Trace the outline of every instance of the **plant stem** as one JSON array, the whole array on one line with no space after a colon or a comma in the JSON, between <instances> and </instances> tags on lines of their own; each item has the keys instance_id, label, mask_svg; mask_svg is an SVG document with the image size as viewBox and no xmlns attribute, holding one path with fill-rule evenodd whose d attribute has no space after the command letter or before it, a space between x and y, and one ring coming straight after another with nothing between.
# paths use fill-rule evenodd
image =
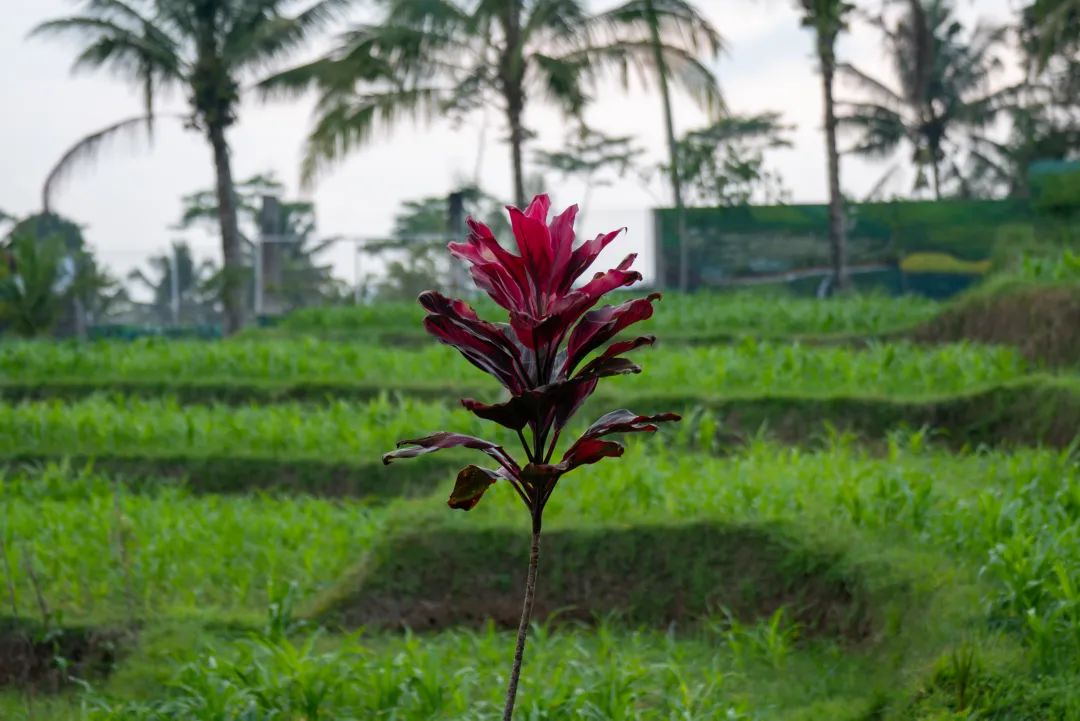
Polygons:
<instances>
[{"instance_id":1,"label":"plant stem","mask_svg":"<svg viewBox=\"0 0 1080 721\"><path fill-rule=\"evenodd\" d=\"M534 513L532 538L524 602L517 637L517 641L512 670L508 686L503 716L503 721L511 721L514 707L528 630L531 620L534 600L540 548L540 537L541 531L540 512L538 508Z\"/></svg>"}]
</instances>

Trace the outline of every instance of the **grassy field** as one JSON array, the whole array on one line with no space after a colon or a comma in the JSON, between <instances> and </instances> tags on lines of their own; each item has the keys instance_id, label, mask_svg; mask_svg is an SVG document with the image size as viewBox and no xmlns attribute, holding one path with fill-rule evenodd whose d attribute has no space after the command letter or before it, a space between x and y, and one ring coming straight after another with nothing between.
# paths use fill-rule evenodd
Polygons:
<instances>
[{"instance_id":1,"label":"grassy field","mask_svg":"<svg viewBox=\"0 0 1080 721\"><path fill-rule=\"evenodd\" d=\"M773 337L841 335L878 335L913 326L932 317L941 310L941 304L918 297L909 297L900 302L885 296L866 296L822 301L775 293L735 293L667 294L656 307L654 318L639 327L673 341L682 340L699 341L745 335L768 338ZM302 335L331 337L336 339L393 341L424 338L421 326L424 311L412 303L388 303L377 306L307 309L291 315L269 332L275 335ZM482 315L493 316L500 310L484 296L472 300Z\"/></svg>"},{"instance_id":2,"label":"grassy field","mask_svg":"<svg viewBox=\"0 0 1080 721\"><path fill-rule=\"evenodd\" d=\"M665 300L652 332L698 341L639 353L645 375L612 380L580 422L619 404L654 411L669 403L686 413L685 422L629 444L624 458L581 469L562 483L546 517L537 621L529 644L519 710L521 719L935 721L1080 719L1080 477L1068 408L1080 407L1072 368L1047 371L1012 348L961 343L932 347L882 340L818 346L805 335L873 334L928 318L937 306L874 298L821 302L733 297ZM419 313L398 307L302 313L274 331L220 343L0 344L0 567L0 718L61 720L440 719L498 719L527 555L527 520L510 488L498 486L468 515L445 508L454 471L473 457L455 453L382 468L378 457L399 439L446 428L512 442L456 406L462 392L492 393L480 374L443 347L381 344Z\"/></svg>"},{"instance_id":3,"label":"grassy field","mask_svg":"<svg viewBox=\"0 0 1080 721\"><path fill-rule=\"evenodd\" d=\"M435 344L412 349L302 339L269 342L241 341L214 343L152 340L123 344L98 342L87 346L29 343L0 345L0 391L10 397L69 397L104 391L155 396L172 393L204 400L267 400L282 396L311 400L370 396L384 391L454 400L462 394L499 394L499 386L460 358L453 349ZM749 337L728 345L664 346L638 351L633 358L646 370L646 378L617 378L603 387L615 394L685 395L690 388L697 397L755 396L774 394L821 396L852 393L909 398L955 392L1016 380L1038 369L1012 349L959 343L927 348L903 342L832 346L762 341Z\"/></svg>"}]
</instances>

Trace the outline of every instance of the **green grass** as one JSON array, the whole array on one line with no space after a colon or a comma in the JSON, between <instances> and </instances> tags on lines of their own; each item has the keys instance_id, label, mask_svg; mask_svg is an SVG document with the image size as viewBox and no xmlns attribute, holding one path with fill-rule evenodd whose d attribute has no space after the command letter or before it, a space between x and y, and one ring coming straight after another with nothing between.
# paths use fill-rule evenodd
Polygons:
<instances>
[{"instance_id":1,"label":"green grass","mask_svg":"<svg viewBox=\"0 0 1080 721\"><path fill-rule=\"evenodd\" d=\"M799 336L876 336L913 326L934 316L943 307L940 303L916 296L899 298L877 295L858 295L823 300L785 295L748 292L713 294L703 292L687 295L666 293L662 302L657 304L654 319L647 322L658 336L676 339L718 338L747 335L763 338Z\"/></svg>"},{"instance_id":2,"label":"green grass","mask_svg":"<svg viewBox=\"0 0 1080 721\"><path fill-rule=\"evenodd\" d=\"M18 616L37 617L40 613L31 573L35 575L49 611L67 621L107 623L174 615L235 616L262 612L275 585L297 583L300 593L314 593L334 583L380 537L388 512L360 501L332 501L301 497L245 496L195 496L179 485L162 483L134 492L122 484L90 470L74 472L63 466L47 466L39 469L10 472L0 478L0 531ZM10 612L6 588L1 613Z\"/></svg>"},{"instance_id":3,"label":"green grass","mask_svg":"<svg viewBox=\"0 0 1080 721\"><path fill-rule=\"evenodd\" d=\"M123 456L273 458L288 460L341 461L361 463L379 462L382 453L392 450L398 440L444 429L481 433L481 421L465 411L441 404L383 397L367 403L336 402L309 408L295 404L268 406L183 406L170 399L129 399L98 396L67 404L54 401L0 405L0 424L7 430L0 439L0 455Z\"/></svg>"},{"instance_id":4,"label":"green grass","mask_svg":"<svg viewBox=\"0 0 1080 721\"><path fill-rule=\"evenodd\" d=\"M631 441L625 457L581 469L561 482L546 516L537 623L528 648L518 719L808 721L1080 721L1080 466L1072 446L1080 413L1076 379L1045 374L1011 350L960 344L929 349L899 342L830 347L754 339L782 335L875 335L919 322L939 310L935 304L856 297L827 302L720 296L664 299L654 326L662 346L637 355L647 374L607 381L579 423L617 404L651 412L671 407L688 411L683 423ZM379 341L420 339L417 306L324 310L296 316L271 333L217 343L0 344L0 378L7 398L57 395L56 399L0 404L0 540L0 616L14 614L47 648L45 629L128 628L112 675L87 675L62 694L0 692L0 718L160 721L364 719L486 721L498 718L524 570L527 518L516 495L501 484L467 515L445 507L458 454L411 460L375 472L380 455L400 439L447 428L513 442L447 401L468 390L494 401L494 386L445 347L380 348ZM728 346L662 344L675 339L741 336ZM98 460L23 465L25 458ZM390 631L406 620L417 632ZM1002 440L1044 447L1000 447Z\"/></svg>"},{"instance_id":5,"label":"green grass","mask_svg":"<svg viewBox=\"0 0 1080 721\"><path fill-rule=\"evenodd\" d=\"M272 401L293 397L322 400L332 396L369 397L383 390L397 390L422 397L458 398L462 395L494 396L501 391L493 380L461 359L453 349L435 344L413 350L307 340L262 342L240 341L213 344L159 341L81 345L34 343L0 345L0 386L8 396L77 396L100 390L160 396L174 390L181 398ZM616 379L602 386L602 394L619 395L648 389L652 395L693 393L708 398L797 393L814 398L839 394L905 398L955 393L1019 378L1034 369L1014 350L962 344L926 348L907 343L880 343L858 348L839 346L810 346L756 340L748 337L726 346L663 347L638 352L633 356L647 371L647 382L637 378Z\"/></svg>"},{"instance_id":6,"label":"green grass","mask_svg":"<svg viewBox=\"0 0 1080 721\"><path fill-rule=\"evenodd\" d=\"M800 335L876 335L911 326L930 318L942 308L939 303L918 297L894 298L876 295L860 295L823 301L774 293L698 293L685 295L668 292L656 307L654 319L648 322L649 332L674 340L746 335L769 337ZM423 312L419 305L406 303L381 303L369 306L305 309L286 317L268 335L309 335L368 342L409 340L421 337ZM472 301L482 316L492 318L505 313L485 297Z\"/></svg>"},{"instance_id":7,"label":"green grass","mask_svg":"<svg viewBox=\"0 0 1080 721\"><path fill-rule=\"evenodd\" d=\"M778 566L796 579L809 570L802 559L809 549L826 548L839 555L833 578L858 578L875 616L875 634L854 645L833 636L811 636L796 624L797 614L729 619L719 607L696 623L667 630L630 626L613 619L593 629L553 628L536 633L527 659L522 718L935 719L939 718L1072 719L1080 712L1075 670L1080 654L1076 589L1080 583L1080 467L1069 453L1035 449L952 454L929 444L926 434L897 433L876 453L840 437L816 452L758 442L727 458L666 452L654 442L635 443L623 460L586 468L563 482L550 509L549 530L632 528L647 524L713 522L763 529L784 526L792 552ZM404 533L441 537L510 527L525 535L526 517L509 488L498 488L471 514L449 512L441 503L445 488L435 497L398 505L381 526L360 508L297 515L287 507L324 508L314 500L225 498L212 502L238 511L199 518L201 499L164 494L144 519L130 506L142 535L190 524L218 529L218 533L162 534L167 543L131 546L133 553L172 559L154 587L164 600L155 606L159 626L207 620L156 649L153 629L109 681L97 681L100 705L83 719L209 718L210 708L229 709L217 718L240 719L245 708L292 718L495 719L511 640L505 632L459 629L421 636L369 633L355 639L321 635L305 645L306 633L278 618L274 627L298 632L250 641L208 624L221 614L267 601L263 579L272 576L278 589L295 582L301 609L311 607L347 559L368 550L391 556ZM116 528L112 484L103 479L67 483L47 475L4 484L9 528L14 516L22 523L7 545L29 544L42 557L54 545L71 548L39 576L50 579L46 597L66 598L63 590L104 574L110 586L124 587L123 565L107 532L97 530L89 565L73 527L47 519L74 514L87 529ZM281 517L301 526L305 552L292 547L263 516ZM402 563L398 589L415 589L433 569ZM494 555L471 547L468 563L481 575ZM558 588L559 560L548 556L540 575ZM110 588L101 601L123 613L125 594ZM671 592L664 578L645 575L661 593ZM179 545L193 562L179 562L170 547ZM692 555L674 554L671 561L693 567ZM18 699L8 695L0 709L18 709ZM80 718L70 705L55 718ZM703 586L746 579L703 579ZM220 533L222 516L236 520ZM181 684L162 689L165 678Z\"/></svg>"}]
</instances>

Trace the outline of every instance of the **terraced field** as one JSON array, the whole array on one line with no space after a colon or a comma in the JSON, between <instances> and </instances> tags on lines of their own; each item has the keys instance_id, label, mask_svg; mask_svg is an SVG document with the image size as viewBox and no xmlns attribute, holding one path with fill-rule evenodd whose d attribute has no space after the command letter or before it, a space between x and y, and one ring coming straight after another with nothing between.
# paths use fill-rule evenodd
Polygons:
<instances>
[{"instance_id":1,"label":"terraced field","mask_svg":"<svg viewBox=\"0 0 1080 721\"><path fill-rule=\"evenodd\" d=\"M1079 719L1080 700L1080 467L1071 444L1080 422L1080 391L1069 366L1048 367L1014 348L963 343L929 346L880 338L883 330L923 322L938 309L927 304L859 299L821 303L729 298L664 301L706 315L657 317L653 331L696 342L664 344L639 356L646 374L614 380L582 413L582 424L612 407L682 410L686 420L630 447L622 461L587 467L566 480L547 514L536 628L530 639L519 711L525 719L885 719ZM498 719L527 555L527 522L511 489L498 486L469 514L447 510L444 499L465 452L383 468L378 457L398 440L428 430L481 431L481 424L455 403L461 394L495 395L481 374L435 345L391 344L386 334L412 312L395 306L317 322L301 315L270 334L217 343L0 344L0 575L0 719L397 719ZM807 340L824 332L846 336L838 345Z\"/></svg>"}]
</instances>

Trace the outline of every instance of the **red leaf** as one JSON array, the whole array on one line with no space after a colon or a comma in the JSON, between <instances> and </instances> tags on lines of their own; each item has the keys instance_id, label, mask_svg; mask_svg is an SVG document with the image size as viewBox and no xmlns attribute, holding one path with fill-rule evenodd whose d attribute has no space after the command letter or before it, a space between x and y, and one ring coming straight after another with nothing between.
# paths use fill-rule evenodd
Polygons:
<instances>
[{"instance_id":1,"label":"red leaf","mask_svg":"<svg viewBox=\"0 0 1080 721\"><path fill-rule=\"evenodd\" d=\"M478 285L489 293L494 300L505 308L510 309L523 307L528 291L529 283L522 259L506 250L498 243L489 227L469 217L468 222L470 233L465 243L450 243L448 247L451 254L473 265L472 274Z\"/></svg>"},{"instance_id":2,"label":"red leaf","mask_svg":"<svg viewBox=\"0 0 1080 721\"><path fill-rule=\"evenodd\" d=\"M495 377L512 392L518 392L529 386L525 373L519 348L509 337L503 327L480 319L472 308L462 301L448 298L434 291L426 291L420 295L419 302L430 314L424 319L425 329L439 340L457 349L474 365Z\"/></svg>"},{"instance_id":3,"label":"red leaf","mask_svg":"<svg viewBox=\"0 0 1080 721\"><path fill-rule=\"evenodd\" d=\"M608 306L586 313L570 335L563 373L568 375L588 354L612 338L628 326L651 317L653 310L652 303L662 297L657 292L646 297L632 300L617 306Z\"/></svg>"},{"instance_id":4,"label":"red leaf","mask_svg":"<svg viewBox=\"0 0 1080 721\"><path fill-rule=\"evenodd\" d=\"M572 256L575 236L574 225L578 211L578 205L572 205L554 218L549 225L549 231L553 246L551 274L549 281L549 287L554 288L557 292L561 292L561 284L566 275L566 271Z\"/></svg>"},{"instance_id":5,"label":"red leaf","mask_svg":"<svg viewBox=\"0 0 1080 721\"><path fill-rule=\"evenodd\" d=\"M622 456L625 450L624 446L618 442L598 439L580 440L571 447L561 460L567 471L582 465L593 464L606 457L617 457Z\"/></svg>"},{"instance_id":6,"label":"red leaf","mask_svg":"<svg viewBox=\"0 0 1080 721\"><path fill-rule=\"evenodd\" d=\"M548 290L547 284L552 264L551 236L546 223L546 212L551 202L545 196L537 196L525 212L513 207L508 208L514 236L526 269L533 286L532 292L527 297L526 309L538 315L544 310L536 304L537 299L547 294ZM541 209L545 215L540 215Z\"/></svg>"},{"instance_id":7,"label":"red leaf","mask_svg":"<svg viewBox=\"0 0 1080 721\"><path fill-rule=\"evenodd\" d=\"M521 396L516 396L505 402L497 404L485 404L479 401L469 398L462 399L461 403L467 409L482 419L489 420L516 431L522 430L528 423L536 417L536 405L531 395L527 393Z\"/></svg>"},{"instance_id":8,"label":"red leaf","mask_svg":"<svg viewBox=\"0 0 1080 721\"><path fill-rule=\"evenodd\" d=\"M600 234L594 239L587 241L574 251L568 264L558 291L564 294L572 288L573 284L593 263L605 247L615 240L626 228L621 229L604 234Z\"/></svg>"},{"instance_id":9,"label":"red leaf","mask_svg":"<svg viewBox=\"0 0 1080 721\"><path fill-rule=\"evenodd\" d=\"M615 433L652 432L658 430L657 423L677 421L682 418L676 413L667 413L650 416L637 415L625 409L621 409L606 414L591 425L563 456L562 463L568 471L581 464L593 463L604 457L622 455L622 445L611 441L599 441L600 437Z\"/></svg>"},{"instance_id":10,"label":"red leaf","mask_svg":"<svg viewBox=\"0 0 1080 721\"><path fill-rule=\"evenodd\" d=\"M560 381L527 391L504 402L490 405L468 398L462 400L463 406L481 418L492 421L516 431L530 425L540 430L561 429L595 390L599 378L579 376L572 379ZM631 372L621 370L613 372Z\"/></svg>"},{"instance_id":11,"label":"red leaf","mask_svg":"<svg viewBox=\"0 0 1080 721\"><path fill-rule=\"evenodd\" d=\"M482 451L496 460L513 477L519 477L520 468L504 449L497 444L471 436L443 431L422 438L400 441L397 445L399 450L384 454L383 461L387 465L398 459L416 457L448 448L461 447Z\"/></svg>"},{"instance_id":12,"label":"red leaf","mask_svg":"<svg viewBox=\"0 0 1080 721\"><path fill-rule=\"evenodd\" d=\"M611 345L601 354L587 364L577 375L580 376L594 373L594 367L602 365L614 358L622 354L647 345L651 345L655 343L655 336L642 336L631 340L616 342ZM638 370L632 372L640 372L640 367Z\"/></svg>"},{"instance_id":13,"label":"red leaf","mask_svg":"<svg viewBox=\"0 0 1080 721\"><path fill-rule=\"evenodd\" d=\"M469 511L477 505L488 488L496 482L500 477L497 472L486 469L474 465L470 465L460 471L456 479L454 487L448 501L449 508Z\"/></svg>"}]
</instances>

